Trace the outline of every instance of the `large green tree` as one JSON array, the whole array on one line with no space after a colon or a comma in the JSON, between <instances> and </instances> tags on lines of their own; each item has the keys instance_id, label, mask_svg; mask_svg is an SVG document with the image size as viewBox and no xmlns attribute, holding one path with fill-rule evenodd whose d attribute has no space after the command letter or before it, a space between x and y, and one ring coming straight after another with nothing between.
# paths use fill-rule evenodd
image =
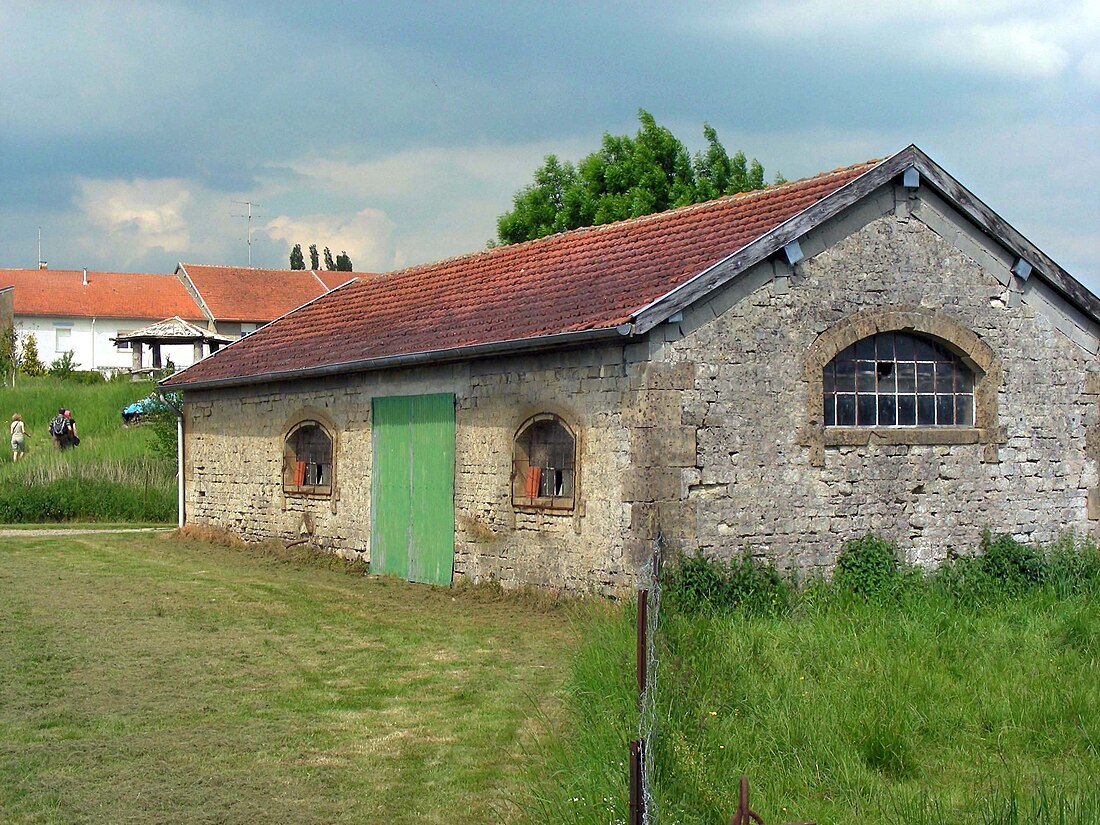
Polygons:
<instances>
[{"instance_id":1,"label":"large green tree","mask_svg":"<svg viewBox=\"0 0 1100 825\"><path fill-rule=\"evenodd\" d=\"M729 156L711 125L703 124L708 148L692 157L682 142L644 110L639 110L640 127L635 136L604 134L600 148L574 165L550 154L534 175L534 182L515 193L512 210L498 217L498 243L506 244L528 240L569 229L636 217L725 195L764 187L764 168L755 158L749 163L742 151Z\"/></svg>"}]
</instances>

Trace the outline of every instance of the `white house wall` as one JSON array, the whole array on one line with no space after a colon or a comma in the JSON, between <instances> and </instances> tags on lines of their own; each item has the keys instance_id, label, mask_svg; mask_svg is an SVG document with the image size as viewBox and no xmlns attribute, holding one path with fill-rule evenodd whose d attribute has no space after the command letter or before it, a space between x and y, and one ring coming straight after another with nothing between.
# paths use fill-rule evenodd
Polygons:
<instances>
[{"instance_id":1,"label":"white house wall","mask_svg":"<svg viewBox=\"0 0 1100 825\"><path fill-rule=\"evenodd\" d=\"M36 338L40 360L47 366L71 349L78 370L129 369L132 365L132 350L119 350L111 340L121 333L130 332L148 325L151 319L137 319L25 316L16 315L15 327L20 335L33 334ZM163 364L169 359L178 367L189 366L195 362L193 344L161 346ZM146 351L145 364L151 366L150 355Z\"/></svg>"}]
</instances>

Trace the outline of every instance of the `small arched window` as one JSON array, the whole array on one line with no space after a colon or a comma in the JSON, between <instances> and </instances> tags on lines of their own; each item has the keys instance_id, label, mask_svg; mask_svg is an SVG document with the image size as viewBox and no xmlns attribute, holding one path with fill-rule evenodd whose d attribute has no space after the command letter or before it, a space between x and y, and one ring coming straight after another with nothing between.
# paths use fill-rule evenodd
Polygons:
<instances>
[{"instance_id":1,"label":"small arched window","mask_svg":"<svg viewBox=\"0 0 1100 825\"><path fill-rule=\"evenodd\" d=\"M937 340L905 332L879 333L859 340L842 351L824 367L822 378L825 426L886 427L973 427L975 419L974 393L975 374L962 359Z\"/></svg>"},{"instance_id":2,"label":"small arched window","mask_svg":"<svg viewBox=\"0 0 1100 825\"><path fill-rule=\"evenodd\" d=\"M283 458L283 488L285 492L313 495L330 495L332 490L333 462L332 437L318 421L306 420L298 423L289 430L284 443Z\"/></svg>"},{"instance_id":3,"label":"small arched window","mask_svg":"<svg viewBox=\"0 0 1100 825\"><path fill-rule=\"evenodd\" d=\"M513 504L518 507L558 510L572 510L575 504L576 482L576 441L571 431L558 416L547 413L534 416L521 426L515 437L513 467Z\"/></svg>"}]
</instances>

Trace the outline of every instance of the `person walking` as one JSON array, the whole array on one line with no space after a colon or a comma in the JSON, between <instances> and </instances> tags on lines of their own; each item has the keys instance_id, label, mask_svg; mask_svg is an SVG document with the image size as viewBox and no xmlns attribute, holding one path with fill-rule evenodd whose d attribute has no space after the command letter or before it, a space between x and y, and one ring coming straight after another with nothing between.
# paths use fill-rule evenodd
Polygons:
<instances>
[{"instance_id":1,"label":"person walking","mask_svg":"<svg viewBox=\"0 0 1100 825\"><path fill-rule=\"evenodd\" d=\"M62 407L58 409L58 413L51 421L48 428L49 433L53 439L55 448L59 450L65 446L63 439L65 435L66 425L65 409Z\"/></svg>"},{"instance_id":2,"label":"person walking","mask_svg":"<svg viewBox=\"0 0 1100 825\"><path fill-rule=\"evenodd\" d=\"M65 428L62 446L74 447L80 445L80 439L78 435L76 423L70 410L64 410Z\"/></svg>"},{"instance_id":3,"label":"person walking","mask_svg":"<svg viewBox=\"0 0 1100 825\"><path fill-rule=\"evenodd\" d=\"M13 462L17 462L22 458L25 453L25 425L19 413L14 413L12 419L10 427L11 433L11 447L13 455Z\"/></svg>"}]
</instances>

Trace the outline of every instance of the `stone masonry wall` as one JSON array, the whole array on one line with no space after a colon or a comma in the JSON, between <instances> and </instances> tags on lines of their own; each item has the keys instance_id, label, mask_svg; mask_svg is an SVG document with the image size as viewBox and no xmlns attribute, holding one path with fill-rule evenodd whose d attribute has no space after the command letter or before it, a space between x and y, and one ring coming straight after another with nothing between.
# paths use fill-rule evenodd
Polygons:
<instances>
[{"instance_id":1,"label":"stone masonry wall","mask_svg":"<svg viewBox=\"0 0 1100 825\"><path fill-rule=\"evenodd\" d=\"M621 592L635 586L635 561L623 555L632 515L621 490L629 468L630 441L620 408L630 392L630 366L623 346L603 345L588 349L411 370L392 371L260 386L186 393L186 455L185 488L188 522L218 526L250 539L275 538L295 541L311 530L311 543L346 556L370 558L371 404L372 396L451 392L457 396L455 497L456 519L455 576L479 580L493 578L508 586L531 584L574 591ZM512 508L512 442L519 425L539 411L559 414L577 434L578 500L572 513L526 512ZM282 445L288 422L308 407L318 410L336 425L334 497L309 498L282 493Z\"/></svg>"},{"instance_id":2,"label":"stone masonry wall","mask_svg":"<svg viewBox=\"0 0 1100 825\"><path fill-rule=\"evenodd\" d=\"M926 564L976 548L983 528L1012 533L1020 539L1050 541L1064 531L1095 531L1098 431L1097 335L1095 327L1033 276L1026 285L1010 273L1012 259L931 194L907 195L886 191L800 240L808 258L791 269L784 262L766 261L658 333L666 339L648 369L682 370L694 376L678 410L681 424L692 429L698 442L695 466L678 466L668 484L679 487L678 501L666 500L660 528L679 548L727 557L748 548L786 568L828 570L844 542L872 531L898 542L909 561ZM865 444L829 445L815 458L813 429L820 433L820 393L810 393L804 368L814 343L857 313L880 318L900 306L947 326L966 328L991 350L1001 375L992 370L996 422L971 443L891 443L891 438L869 438Z\"/></svg>"}]
</instances>

